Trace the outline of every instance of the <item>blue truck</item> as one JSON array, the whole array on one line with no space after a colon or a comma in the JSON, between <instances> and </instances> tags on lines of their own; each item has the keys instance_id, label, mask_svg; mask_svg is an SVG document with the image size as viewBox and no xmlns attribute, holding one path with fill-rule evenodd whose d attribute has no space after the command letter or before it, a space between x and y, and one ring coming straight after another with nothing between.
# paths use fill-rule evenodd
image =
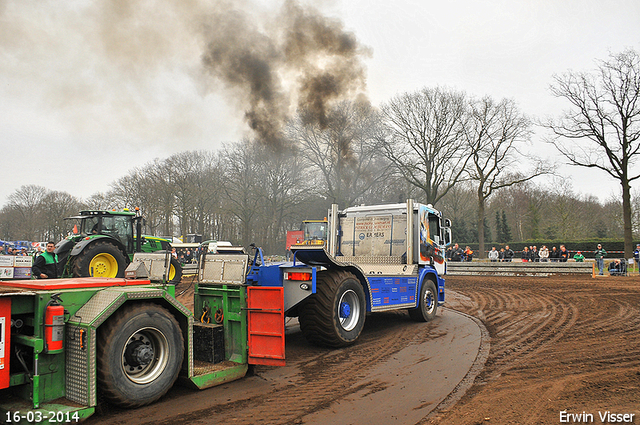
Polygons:
<instances>
[{"instance_id":1,"label":"blue truck","mask_svg":"<svg viewBox=\"0 0 640 425\"><path fill-rule=\"evenodd\" d=\"M301 329L307 340L315 344L336 347L352 344L356 341L364 325L367 312L406 309L413 320L428 321L435 317L438 305L444 304L445 247L451 243L451 223L430 205L419 204L408 199L407 203L352 207L339 211L337 205L333 205L328 215L329 230L326 247L320 248L308 245L292 246L295 264L301 263L312 268L313 276L305 295L285 278L285 315L298 316Z\"/></svg>"}]
</instances>

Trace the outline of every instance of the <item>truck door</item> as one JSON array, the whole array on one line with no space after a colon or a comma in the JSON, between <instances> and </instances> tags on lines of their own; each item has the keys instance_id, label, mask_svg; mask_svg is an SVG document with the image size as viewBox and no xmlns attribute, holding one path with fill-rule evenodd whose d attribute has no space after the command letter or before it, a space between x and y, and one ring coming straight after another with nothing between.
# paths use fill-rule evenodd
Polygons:
<instances>
[{"instance_id":1,"label":"truck door","mask_svg":"<svg viewBox=\"0 0 640 425\"><path fill-rule=\"evenodd\" d=\"M284 307L284 287L268 287L248 286L247 290L248 354L248 363L275 366L285 366Z\"/></svg>"}]
</instances>

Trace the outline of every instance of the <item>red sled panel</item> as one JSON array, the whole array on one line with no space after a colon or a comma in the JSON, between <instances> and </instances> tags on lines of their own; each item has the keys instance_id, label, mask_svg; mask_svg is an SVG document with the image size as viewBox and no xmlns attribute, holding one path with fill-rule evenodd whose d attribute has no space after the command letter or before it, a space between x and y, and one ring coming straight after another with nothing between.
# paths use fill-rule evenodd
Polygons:
<instances>
[{"instance_id":1,"label":"red sled panel","mask_svg":"<svg viewBox=\"0 0 640 425\"><path fill-rule=\"evenodd\" d=\"M248 363L275 366L285 366L284 307L283 287L265 287L251 286L247 288L248 324Z\"/></svg>"},{"instance_id":2,"label":"red sled panel","mask_svg":"<svg viewBox=\"0 0 640 425\"><path fill-rule=\"evenodd\" d=\"M11 348L10 343L11 329L11 299L7 297L8 298L0 298L0 389L8 388L10 384L10 372L9 363Z\"/></svg>"}]
</instances>

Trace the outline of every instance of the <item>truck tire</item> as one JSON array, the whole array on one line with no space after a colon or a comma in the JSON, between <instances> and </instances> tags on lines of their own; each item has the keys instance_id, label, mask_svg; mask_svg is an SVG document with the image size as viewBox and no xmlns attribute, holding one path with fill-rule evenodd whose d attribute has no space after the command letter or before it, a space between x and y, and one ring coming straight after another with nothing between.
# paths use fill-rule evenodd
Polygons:
<instances>
[{"instance_id":1,"label":"truck tire","mask_svg":"<svg viewBox=\"0 0 640 425\"><path fill-rule=\"evenodd\" d=\"M180 283L183 271L180 262L175 258L171 257L169 274L168 279L168 283L176 285Z\"/></svg>"},{"instance_id":2,"label":"truck tire","mask_svg":"<svg viewBox=\"0 0 640 425\"><path fill-rule=\"evenodd\" d=\"M87 277L92 276L113 278L114 277L123 278L128 261L118 247L107 241L97 241L86 248L75 258L73 272L73 277Z\"/></svg>"},{"instance_id":3,"label":"truck tire","mask_svg":"<svg viewBox=\"0 0 640 425\"><path fill-rule=\"evenodd\" d=\"M98 387L105 399L114 404L128 408L138 407L154 402L165 394L173 385L177 378L182 365L184 354L184 340L179 324L173 315L163 307L152 303L144 303L124 307L113 315L98 331L97 371Z\"/></svg>"},{"instance_id":4,"label":"truck tire","mask_svg":"<svg viewBox=\"0 0 640 425\"><path fill-rule=\"evenodd\" d=\"M422 322L427 322L435 318L437 312L438 298L436 286L433 280L429 278L425 278L423 282L417 308L407 310L412 320Z\"/></svg>"},{"instance_id":5,"label":"truck tire","mask_svg":"<svg viewBox=\"0 0 640 425\"><path fill-rule=\"evenodd\" d=\"M318 291L309 298L299 309L299 320L301 329L306 339L312 344L331 347L340 347L352 344L357 340L363 328L366 314L365 295L359 280L351 273L343 271L319 272L316 286Z\"/></svg>"}]
</instances>

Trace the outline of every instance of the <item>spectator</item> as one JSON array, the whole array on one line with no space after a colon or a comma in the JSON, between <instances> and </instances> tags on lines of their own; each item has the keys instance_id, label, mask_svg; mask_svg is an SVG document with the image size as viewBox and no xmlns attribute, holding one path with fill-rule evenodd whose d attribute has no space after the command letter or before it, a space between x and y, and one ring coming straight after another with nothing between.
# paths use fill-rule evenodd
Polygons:
<instances>
[{"instance_id":1,"label":"spectator","mask_svg":"<svg viewBox=\"0 0 640 425\"><path fill-rule=\"evenodd\" d=\"M46 246L46 251L44 252L36 258L32 267L32 275L40 279L54 279L58 277L58 258L56 254L54 254L55 247L55 243L50 241Z\"/></svg>"},{"instance_id":2,"label":"spectator","mask_svg":"<svg viewBox=\"0 0 640 425\"><path fill-rule=\"evenodd\" d=\"M42 254L42 249L40 245L39 244L36 248L36 249L33 254L33 260L35 261L36 258L41 254Z\"/></svg>"},{"instance_id":3,"label":"spectator","mask_svg":"<svg viewBox=\"0 0 640 425\"><path fill-rule=\"evenodd\" d=\"M510 249L508 245L506 245L505 248L505 257L504 255L505 260L503 261L508 262L512 262L514 255L515 255L513 250Z\"/></svg>"},{"instance_id":4,"label":"spectator","mask_svg":"<svg viewBox=\"0 0 640 425\"><path fill-rule=\"evenodd\" d=\"M489 257L490 262L497 262L499 258L500 254L496 249L495 246L494 246L488 254L488 259Z\"/></svg>"},{"instance_id":5,"label":"spectator","mask_svg":"<svg viewBox=\"0 0 640 425\"><path fill-rule=\"evenodd\" d=\"M458 244L456 243L453 248L451 260L455 262L459 262L464 261L463 256L464 258L464 251L460 248Z\"/></svg>"},{"instance_id":6,"label":"spectator","mask_svg":"<svg viewBox=\"0 0 640 425\"><path fill-rule=\"evenodd\" d=\"M466 246L464 251L465 261L472 261L473 257L473 250L471 250L469 246Z\"/></svg>"},{"instance_id":7,"label":"spectator","mask_svg":"<svg viewBox=\"0 0 640 425\"><path fill-rule=\"evenodd\" d=\"M601 244L597 244L597 249L595 252L595 258L599 271L599 275L603 275L604 263L604 258L607 254L607 252L603 249Z\"/></svg>"},{"instance_id":8,"label":"spectator","mask_svg":"<svg viewBox=\"0 0 640 425\"><path fill-rule=\"evenodd\" d=\"M503 248L501 248L499 254L499 261L501 262L505 261L505 249Z\"/></svg>"},{"instance_id":9,"label":"spectator","mask_svg":"<svg viewBox=\"0 0 640 425\"><path fill-rule=\"evenodd\" d=\"M584 256L581 252L582 251L577 251L577 252L573 257L576 262L584 262L585 257Z\"/></svg>"},{"instance_id":10,"label":"spectator","mask_svg":"<svg viewBox=\"0 0 640 425\"><path fill-rule=\"evenodd\" d=\"M452 259L452 255L453 249L450 245L446 250L446 257L448 261L451 261Z\"/></svg>"},{"instance_id":11,"label":"spectator","mask_svg":"<svg viewBox=\"0 0 640 425\"><path fill-rule=\"evenodd\" d=\"M172 248L171 254L173 258L177 260L178 258L178 257L177 253L176 248Z\"/></svg>"},{"instance_id":12,"label":"spectator","mask_svg":"<svg viewBox=\"0 0 640 425\"><path fill-rule=\"evenodd\" d=\"M0 255L5 255L4 246L5 245L0 245Z\"/></svg>"},{"instance_id":13,"label":"spectator","mask_svg":"<svg viewBox=\"0 0 640 425\"><path fill-rule=\"evenodd\" d=\"M541 262L547 262L549 257L549 251L547 247L546 246L542 246L539 252L540 263Z\"/></svg>"},{"instance_id":14,"label":"spectator","mask_svg":"<svg viewBox=\"0 0 640 425\"><path fill-rule=\"evenodd\" d=\"M639 274L640 272L640 244L638 244L635 251L634 252L634 260L636 264L637 266L638 264Z\"/></svg>"},{"instance_id":15,"label":"spectator","mask_svg":"<svg viewBox=\"0 0 640 425\"><path fill-rule=\"evenodd\" d=\"M6 251L6 255L14 255L13 250L11 246L7 246Z\"/></svg>"},{"instance_id":16,"label":"spectator","mask_svg":"<svg viewBox=\"0 0 640 425\"><path fill-rule=\"evenodd\" d=\"M614 259L609 265L608 270L611 276L618 276L624 274L623 270L623 266L620 260L621 259Z\"/></svg>"},{"instance_id":17,"label":"spectator","mask_svg":"<svg viewBox=\"0 0 640 425\"><path fill-rule=\"evenodd\" d=\"M559 259L559 254L560 254L556 247L554 246L550 252L549 257L552 263L553 262L557 262Z\"/></svg>"},{"instance_id":18,"label":"spectator","mask_svg":"<svg viewBox=\"0 0 640 425\"><path fill-rule=\"evenodd\" d=\"M530 260L530 252L527 246L525 246L521 254L521 258L522 262L529 262Z\"/></svg>"},{"instance_id":19,"label":"spectator","mask_svg":"<svg viewBox=\"0 0 640 425\"><path fill-rule=\"evenodd\" d=\"M537 249L537 246L534 246L530 249L531 261L538 262L539 260L539 253Z\"/></svg>"},{"instance_id":20,"label":"spectator","mask_svg":"<svg viewBox=\"0 0 640 425\"><path fill-rule=\"evenodd\" d=\"M558 254L560 263L561 262L567 262L569 257L569 253L566 249L565 245L561 245L560 248L559 254Z\"/></svg>"}]
</instances>

